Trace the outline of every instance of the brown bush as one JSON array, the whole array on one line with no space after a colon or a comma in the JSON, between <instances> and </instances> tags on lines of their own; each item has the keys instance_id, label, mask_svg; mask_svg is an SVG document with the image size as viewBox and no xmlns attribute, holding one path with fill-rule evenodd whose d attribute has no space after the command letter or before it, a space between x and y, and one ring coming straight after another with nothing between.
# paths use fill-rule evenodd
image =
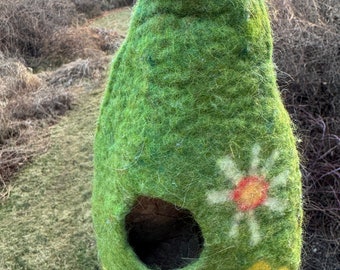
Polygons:
<instances>
[{"instance_id":1,"label":"brown bush","mask_svg":"<svg viewBox=\"0 0 340 270\"><path fill-rule=\"evenodd\" d=\"M41 51L44 56L39 63L40 66L59 66L64 63L68 63L79 58L99 58L104 55L104 51L110 53L114 52L118 47L123 38L112 31L108 31L98 28L95 29L87 27L64 27L66 28L61 28L55 32L45 44Z\"/></svg>"},{"instance_id":2,"label":"brown bush","mask_svg":"<svg viewBox=\"0 0 340 270\"><path fill-rule=\"evenodd\" d=\"M120 46L125 37L126 36L120 35L116 32L115 31L102 28L93 28L92 31L98 35L101 41L100 45L101 49L102 50L111 54L115 52Z\"/></svg>"},{"instance_id":3,"label":"brown bush","mask_svg":"<svg viewBox=\"0 0 340 270\"><path fill-rule=\"evenodd\" d=\"M18 55L23 57L28 63L33 58L41 57L42 53L41 49L53 33L60 27L67 26L73 24L78 23L80 18L73 3L67 0L56 1L50 0L28 0L24 1L18 0L10 1L0 0L0 51L4 52L11 55Z\"/></svg>"},{"instance_id":4,"label":"brown bush","mask_svg":"<svg viewBox=\"0 0 340 270\"><path fill-rule=\"evenodd\" d=\"M108 2L103 0L63 0L59 1L49 0L30 0L24 1L18 0L10 1L0 0L0 50L7 55L14 57L20 57L31 67L35 70L45 68L49 66L59 66L64 63L72 61L80 57L88 57L88 54L95 54L95 50L108 49L100 41L101 36L93 30L84 28L80 29L71 26L77 26L85 22L84 14L88 17L97 16Z\"/></svg>"},{"instance_id":5,"label":"brown bush","mask_svg":"<svg viewBox=\"0 0 340 270\"><path fill-rule=\"evenodd\" d=\"M103 13L104 10L109 10L125 6L133 5L136 1L137 0L72 0L76 7L78 12L81 13L85 14L86 18L92 18L98 16Z\"/></svg>"},{"instance_id":6,"label":"brown bush","mask_svg":"<svg viewBox=\"0 0 340 270\"><path fill-rule=\"evenodd\" d=\"M340 89L340 68L339 33L340 29L338 23L340 6L338 0L271 0L270 4L275 43L274 56L278 69L278 82L287 107L297 127L297 132L302 141L300 145L300 150L302 157L302 166L305 208L305 240L303 258L303 269L312 270L322 269L331 270L340 268L340 229L339 225L340 213L339 203L340 177Z\"/></svg>"},{"instance_id":7,"label":"brown bush","mask_svg":"<svg viewBox=\"0 0 340 270\"><path fill-rule=\"evenodd\" d=\"M275 59L280 69L286 73L281 73L281 83L283 83L282 79L286 79L288 84L292 81L301 86L301 88L314 90L321 87L334 88L339 81L339 48L339 26L336 22L340 9L335 0L318 1L306 0L300 1L278 0L274 0L270 2L272 6L272 16L273 20L272 24L275 36ZM288 74L292 77L284 76Z\"/></svg>"},{"instance_id":8,"label":"brown bush","mask_svg":"<svg viewBox=\"0 0 340 270\"><path fill-rule=\"evenodd\" d=\"M0 198L8 193L7 184L8 179L39 149L42 148L42 145L33 149L29 143L34 136L36 128L43 123L38 121L43 118L49 121L54 121L55 117L64 113L70 108L72 99L70 94L63 88L57 88L49 87L43 79L36 75L21 62L13 58L6 58L0 52L0 192Z\"/></svg>"},{"instance_id":9,"label":"brown bush","mask_svg":"<svg viewBox=\"0 0 340 270\"><path fill-rule=\"evenodd\" d=\"M109 55L102 55L89 59L79 59L52 71L48 71L35 74L21 62L17 59L4 57L0 52L0 199L7 196L10 190L8 183L13 174L33 156L37 153L46 150L46 143L36 142L37 133L42 132L42 127L53 124L65 113L73 107L74 102L73 93L70 91L81 82L84 86L84 80L90 79L92 89L96 83L101 84L105 76L105 71L111 58ZM38 144L33 147L31 145L35 143Z\"/></svg>"},{"instance_id":10,"label":"brown bush","mask_svg":"<svg viewBox=\"0 0 340 270\"><path fill-rule=\"evenodd\" d=\"M44 65L59 66L64 63L70 62L78 58L87 58L91 54L95 55L96 53L100 54L100 41L98 37L94 36L90 28L70 28L64 27L66 28L61 28L53 33L42 49L42 54L46 56L43 60Z\"/></svg>"},{"instance_id":11,"label":"brown bush","mask_svg":"<svg viewBox=\"0 0 340 270\"><path fill-rule=\"evenodd\" d=\"M6 186L7 179L29 158L29 151L24 151L16 146L27 142L26 138L23 134L27 132L28 127L28 123L17 121L11 117L10 104L12 103L20 97L30 93L40 87L41 83L40 79L31 73L21 62L16 59L6 58L0 52L0 192L0 199L9 192ZM19 154L24 152L25 154ZM4 189L7 192L3 192Z\"/></svg>"},{"instance_id":12,"label":"brown bush","mask_svg":"<svg viewBox=\"0 0 340 270\"><path fill-rule=\"evenodd\" d=\"M49 88L42 87L36 92L29 95L18 97L7 105L7 113L11 119L18 121L23 120L32 120L49 118L53 119L63 114L72 108L72 97L70 93L61 88L57 89Z\"/></svg>"},{"instance_id":13,"label":"brown bush","mask_svg":"<svg viewBox=\"0 0 340 270\"><path fill-rule=\"evenodd\" d=\"M87 18L92 18L98 16L103 13L102 9L103 1L101 0L72 0L72 1L75 5L78 12L81 13L85 14Z\"/></svg>"},{"instance_id":14,"label":"brown bush","mask_svg":"<svg viewBox=\"0 0 340 270\"><path fill-rule=\"evenodd\" d=\"M0 124L0 142L4 140L8 135L8 130L9 126L8 124L10 120L7 112L9 105L19 98L19 97L28 95L37 89L41 87L42 83L40 79L35 75L22 63L19 60L11 58L6 58L0 53L0 101L0 112L2 116Z\"/></svg>"},{"instance_id":15,"label":"brown bush","mask_svg":"<svg viewBox=\"0 0 340 270\"><path fill-rule=\"evenodd\" d=\"M105 71L111 58L110 56L104 56L91 59L78 59L70 63L66 64L54 71L46 73L41 75L50 87L68 87L73 85L84 78L90 78L92 82L103 79L106 75Z\"/></svg>"},{"instance_id":16,"label":"brown bush","mask_svg":"<svg viewBox=\"0 0 340 270\"><path fill-rule=\"evenodd\" d=\"M50 118L51 120L63 114L68 110L72 108L73 100L72 95L69 90L70 87L75 85L88 77L92 83L101 82L106 73L105 71L111 58L110 56L101 55L100 57L89 59L80 59L65 65L53 71L44 72L37 75L33 74L31 70L26 68L22 63L15 59L7 58L0 58L0 146L5 144L7 140L15 138L21 132L15 128L21 126L16 124L17 122L30 120L33 125L35 120Z\"/></svg>"},{"instance_id":17,"label":"brown bush","mask_svg":"<svg viewBox=\"0 0 340 270\"><path fill-rule=\"evenodd\" d=\"M125 6L129 6L135 4L137 0L104 0L102 5L102 9L107 10L108 10Z\"/></svg>"}]
</instances>

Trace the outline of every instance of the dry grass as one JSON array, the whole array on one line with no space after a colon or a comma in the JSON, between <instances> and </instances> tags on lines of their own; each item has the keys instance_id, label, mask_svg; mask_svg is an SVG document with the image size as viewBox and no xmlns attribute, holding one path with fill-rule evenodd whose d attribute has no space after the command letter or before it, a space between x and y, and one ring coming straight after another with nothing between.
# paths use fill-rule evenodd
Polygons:
<instances>
[{"instance_id":1,"label":"dry grass","mask_svg":"<svg viewBox=\"0 0 340 270\"><path fill-rule=\"evenodd\" d=\"M89 58L96 59L100 58L106 54L111 54L118 48L118 44L120 44L124 37L111 30L107 30L102 28L95 28L84 26L82 27L74 27L62 28L55 32L46 43L46 44L42 49L42 54L46 56L40 60L40 65L45 66L59 66L65 63L68 63L79 58L85 59Z\"/></svg>"},{"instance_id":2,"label":"dry grass","mask_svg":"<svg viewBox=\"0 0 340 270\"><path fill-rule=\"evenodd\" d=\"M124 35L127 31L128 30L131 13L131 8L129 7L127 8L121 8L116 10L119 12L108 12L104 13L101 17L97 18L91 22L93 26L98 27L102 29L111 29L115 31L119 36Z\"/></svg>"},{"instance_id":3,"label":"dry grass","mask_svg":"<svg viewBox=\"0 0 340 270\"><path fill-rule=\"evenodd\" d=\"M53 71L48 71L37 74L34 74L16 59L1 58L0 63L0 69L1 73L0 78L2 82L0 90L0 165L0 198L8 197L11 186L9 183L9 179L36 154L43 152L47 149L47 145L38 138L42 135L48 126L57 122L60 118L64 114L75 106L74 89L82 85L85 87L87 83L92 88L102 83L106 75L106 69L111 58L110 56L102 55L100 57L92 59L80 59L65 65Z\"/></svg>"},{"instance_id":4,"label":"dry grass","mask_svg":"<svg viewBox=\"0 0 340 270\"><path fill-rule=\"evenodd\" d=\"M10 196L6 201L0 202L0 270L19 270L36 269L47 270L52 269L75 270L95 270L99 269L91 218L91 202L92 156L92 141L103 84L99 89L87 90L81 86L77 90L78 95L77 106L55 126L49 128L48 151L34 158L31 165L25 168L10 186Z\"/></svg>"},{"instance_id":5,"label":"dry grass","mask_svg":"<svg viewBox=\"0 0 340 270\"><path fill-rule=\"evenodd\" d=\"M29 138L33 134L34 126L29 119L18 119L18 114L25 111L28 105L30 104L31 113L34 114L38 112L38 108L33 108L33 102L29 103L28 98L32 96L34 92L38 91L43 85L42 81L25 67L22 63L15 59L9 59L0 54L0 104L0 188L0 198L8 196L9 188L7 184L8 180L38 149L41 150L41 147L31 148L32 143Z\"/></svg>"},{"instance_id":6,"label":"dry grass","mask_svg":"<svg viewBox=\"0 0 340 270\"><path fill-rule=\"evenodd\" d=\"M2 33L0 37L0 51L13 56L22 56L32 67L35 58L43 57L41 49L44 48L46 42L56 29L81 22L81 17L77 12L75 6L71 1L65 0L58 1L48 0L29 0L25 1L17 0L12 1L0 0L0 32Z\"/></svg>"},{"instance_id":7,"label":"dry grass","mask_svg":"<svg viewBox=\"0 0 340 270\"><path fill-rule=\"evenodd\" d=\"M35 70L45 68L49 65L54 67L74 60L80 57L88 57L89 54L95 54L95 49L102 46L99 33L94 30L85 27L80 31L77 26L85 24L87 18L100 15L103 9L107 8L111 5L123 5L130 2L124 0L120 1L102 0L62 0L58 1L50 0L28 0L24 1L18 0L10 1L4 0L0 0L0 51L9 56L24 59L25 63Z\"/></svg>"},{"instance_id":8,"label":"dry grass","mask_svg":"<svg viewBox=\"0 0 340 270\"><path fill-rule=\"evenodd\" d=\"M80 270L87 269L98 270L99 268L91 219L90 207L92 171L92 143L101 95L104 88L103 81L107 76L107 68L112 57L101 53L100 57L75 60L55 70L45 71L38 74L32 74L30 70L25 69L41 83L37 88L32 89L32 96L43 98L43 93L38 93L41 88L63 90L75 97L72 103L72 110L67 112L67 117L60 118L52 116L42 119L26 119L30 124L39 122L45 132L40 134L35 125L32 141L44 148L36 152L31 164L25 168L15 177L15 181L7 182L7 194L3 194L8 199L0 201L0 268L5 270L44 269L59 269ZM16 166L17 162L12 161L20 155L28 155L29 144L26 148L14 146L12 154L6 139L8 151L0 150L1 155L8 157L0 160ZM60 120L56 125L50 126L47 119L53 121ZM12 127L14 119L10 119L9 123ZM18 140L13 137L13 145Z\"/></svg>"},{"instance_id":9,"label":"dry grass","mask_svg":"<svg viewBox=\"0 0 340 270\"><path fill-rule=\"evenodd\" d=\"M129 6L135 3L137 1L135 0L107 0L105 6L109 9L115 8L114 9L126 6Z\"/></svg>"},{"instance_id":10,"label":"dry grass","mask_svg":"<svg viewBox=\"0 0 340 270\"><path fill-rule=\"evenodd\" d=\"M272 23L275 39L275 58L278 68L278 81L289 112L296 125L298 134L301 139L300 150L302 157L302 166L304 190L305 226L305 239L303 258L303 269L310 270L329 270L340 269L340 174L340 72L340 58L339 49L340 32L339 21L340 3L336 0L306 0L302 1L292 0L271 0Z\"/></svg>"},{"instance_id":11,"label":"dry grass","mask_svg":"<svg viewBox=\"0 0 340 270\"><path fill-rule=\"evenodd\" d=\"M8 182L13 175L36 154L43 150L38 145L34 148L30 146L39 132L57 121L63 115L74 106L74 94L72 88L76 85L91 80L91 85L98 85L105 77L107 64L110 60L110 54L114 53L124 37L113 30L86 26L69 26L79 22L80 17L77 13L73 2L64 0L59 2L49 0L11 1L0 1L0 32L8 34L0 36L0 178L0 198L7 197L10 189ZM31 64L40 73L35 73L27 64Z\"/></svg>"}]
</instances>

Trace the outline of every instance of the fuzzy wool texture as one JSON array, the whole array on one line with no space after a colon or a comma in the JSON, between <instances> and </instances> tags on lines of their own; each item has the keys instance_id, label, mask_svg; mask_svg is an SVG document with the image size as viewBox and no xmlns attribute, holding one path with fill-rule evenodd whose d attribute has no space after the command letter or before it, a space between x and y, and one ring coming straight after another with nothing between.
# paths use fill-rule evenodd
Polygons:
<instances>
[{"instance_id":1,"label":"fuzzy wool texture","mask_svg":"<svg viewBox=\"0 0 340 270\"><path fill-rule=\"evenodd\" d=\"M299 170L299 160L291 122L282 102L276 83L276 78L272 58L272 39L267 10L263 0L139 0L134 9L128 36L113 61L109 81L103 101L95 139L95 176L93 190L93 217L100 260L105 270L130 270L149 269L136 255L128 243L124 220L139 196L158 198L190 211L202 230L204 245L200 258L182 269L189 270L229 270L274 269L297 270L300 264L302 211L301 206L301 176Z\"/></svg>"}]
</instances>

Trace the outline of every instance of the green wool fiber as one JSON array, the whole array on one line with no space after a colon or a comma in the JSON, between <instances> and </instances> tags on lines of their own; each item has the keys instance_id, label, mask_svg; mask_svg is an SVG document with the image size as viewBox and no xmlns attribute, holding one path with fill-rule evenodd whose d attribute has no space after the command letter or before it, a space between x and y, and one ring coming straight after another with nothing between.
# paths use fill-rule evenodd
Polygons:
<instances>
[{"instance_id":1,"label":"green wool fiber","mask_svg":"<svg viewBox=\"0 0 340 270\"><path fill-rule=\"evenodd\" d=\"M281 101L272 59L272 41L270 24L264 0L139 0L133 11L133 16L127 37L114 60L102 106L95 139L95 175L93 191L93 218L101 264L105 270L174 269L197 270L298 270L300 263L301 239L301 179L298 155L289 117Z\"/></svg>"}]
</instances>

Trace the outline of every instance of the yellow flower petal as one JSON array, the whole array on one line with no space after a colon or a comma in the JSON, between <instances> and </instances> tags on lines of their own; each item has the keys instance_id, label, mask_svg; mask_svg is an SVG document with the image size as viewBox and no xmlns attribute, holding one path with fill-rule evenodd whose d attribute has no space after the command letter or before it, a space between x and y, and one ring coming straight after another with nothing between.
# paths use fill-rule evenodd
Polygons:
<instances>
[{"instance_id":1,"label":"yellow flower petal","mask_svg":"<svg viewBox=\"0 0 340 270\"><path fill-rule=\"evenodd\" d=\"M256 263L250 268L247 270L271 270L271 269L270 265L263 261L260 261ZM279 269L282 270L286 270L284 269Z\"/></svg>"}]
</instances>

